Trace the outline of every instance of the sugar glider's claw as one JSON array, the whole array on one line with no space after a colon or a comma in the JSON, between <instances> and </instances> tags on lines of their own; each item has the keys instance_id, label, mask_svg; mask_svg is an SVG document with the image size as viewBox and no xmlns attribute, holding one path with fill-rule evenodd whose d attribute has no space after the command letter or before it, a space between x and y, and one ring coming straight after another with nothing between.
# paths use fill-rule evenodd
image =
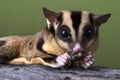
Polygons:
<instances>
[{"instance_id":1,"label":"sugar glider's claw","mask_svg":"<svg viewBox=\"0 0 120 80\"><path fill-rule=\"evenodd\" d=\"M94 57L91 51L89 51L85 57L83 61L82 67L86 69L92 65L93 65L94 61Z\"/></svg>"}]
</instances>

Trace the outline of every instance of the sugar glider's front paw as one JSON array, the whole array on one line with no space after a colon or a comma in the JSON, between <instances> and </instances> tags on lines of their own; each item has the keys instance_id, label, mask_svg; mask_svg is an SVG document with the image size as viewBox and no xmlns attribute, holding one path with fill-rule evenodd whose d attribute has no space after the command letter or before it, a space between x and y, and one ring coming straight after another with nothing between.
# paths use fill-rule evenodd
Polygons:
<instances>
[{"instance_id":1,"label":"sugar glider's front paw","mask_svg":"<svg viewBox=\"0 0 120 80\"><path fill-rule=\"evenodd\" d=\"M67 53L65 53L57 57L55 63L53 63L53 67L57 68L65 66L69 64L71 59L70 55Z\"/></svg>"},{"instance_id":2,"label":"sugar glider's front paw","mask_svg":"<svg viewBox=\"0 0 120 80\"><path fill-rule=\"evenodd\" d=\"M91 51L89 51L85 57L83 61L82 67L86 69L92 65L93 65L94 61L94 57Z\"/></svg>"}]
</instances>

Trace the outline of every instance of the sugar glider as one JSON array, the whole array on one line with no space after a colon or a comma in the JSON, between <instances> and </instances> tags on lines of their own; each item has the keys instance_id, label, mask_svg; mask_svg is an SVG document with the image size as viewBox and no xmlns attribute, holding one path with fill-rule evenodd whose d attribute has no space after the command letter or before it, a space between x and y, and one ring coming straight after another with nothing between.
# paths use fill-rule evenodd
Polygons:
<instances>
[{"instance_id":1,"label":"sugar glider","mask_svg":"<svg viewBox=\"0 0 120 80\"><path fill-rule=\"evenodd\" d=\"M98 44L99 31L100 25L104 23L108 20L111 15L110 13L106 14L97 15L87 11L69 11L65 10L58 12L54 12L45 8L43 8L43 12L46 19L46 23L47 23L46 27L42 30L34 35L18 36L11 36L0 38L0 63L11 64L41 64L47 66L49 66L55 68L63 67L68 65L69 66L81 66L86 69L87 68L91 66L93 64L94 60L93 54L97 48Z\"/></svg>"}]
</instances>

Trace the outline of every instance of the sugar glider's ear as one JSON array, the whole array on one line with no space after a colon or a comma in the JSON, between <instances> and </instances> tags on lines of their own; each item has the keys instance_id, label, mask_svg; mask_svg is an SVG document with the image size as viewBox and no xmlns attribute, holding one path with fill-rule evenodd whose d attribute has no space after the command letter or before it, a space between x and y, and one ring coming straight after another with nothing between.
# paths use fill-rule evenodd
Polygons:
<instances>
[{"instance_id":1,"label":"sugar glider's ear","mask_svg":"<svg viewBox=\"0 0 120 80\"><path fill-rule=\"evenodd\" d=\"M99 26L104 23L107 22L111 15L109 12L108 14L96 15L93 16L93 20L95 25L98 26Z\"/></svg>"},{"instance_id":2,"label":"sugar glider's ear","mask_svg":"<svg viewBox=\"0 0 120 80\"><path fill-rule=\"evenodd\" d=\"M45 18L46 16L48 28L50 28L50 26L52 26L57 27L59 23L58 22L57 18L59 15L59 13L57 13L47 9L48 8L43 8L43 11Z\"/></svg>"}]
</instances>

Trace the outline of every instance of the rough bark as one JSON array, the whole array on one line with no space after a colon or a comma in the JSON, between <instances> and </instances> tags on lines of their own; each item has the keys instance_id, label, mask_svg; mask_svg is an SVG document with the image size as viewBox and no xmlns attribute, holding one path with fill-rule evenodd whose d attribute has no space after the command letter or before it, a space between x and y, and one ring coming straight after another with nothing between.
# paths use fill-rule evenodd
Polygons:
<instances>
[{"instance_id":1,"label":"rough bark","mask_svg":"<svg viewBox=\"0 0 120 80\"><path fill-rule=\"evenodd\" d=\"M40 65L0 65L0 80L120 80L120 69L114 69L102 67L92 67L86 70L85 70L81 68L77 68L63 69L55 69L47 67Z\"/></svg>"}]
</instances>

